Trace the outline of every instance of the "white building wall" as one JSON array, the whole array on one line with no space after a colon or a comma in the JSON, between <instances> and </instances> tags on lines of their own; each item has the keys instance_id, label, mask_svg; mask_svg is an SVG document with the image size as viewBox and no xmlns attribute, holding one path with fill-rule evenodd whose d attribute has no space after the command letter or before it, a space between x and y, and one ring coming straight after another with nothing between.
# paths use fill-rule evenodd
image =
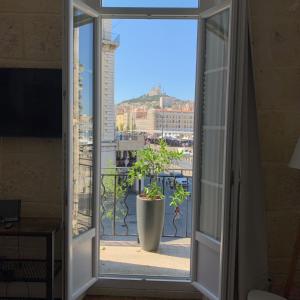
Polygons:
<instances>
[{"instance_id":1,"label":"white building wall","mask_svg":"<svg viewBox=\"0 0 300 300\"><path fill-rule=\"evenodd\" d=\"M173 133L188 132L192 133L193 129L194 113L192 112L178 111L171 111L165 110L165 111L154 109L149 109L147 112L147 118L135 119L136 126L136 130L141 131L149 132L153 132L164 131L164 133L173 132Z\"/></svg>"},{"instance_id":2,"label":"white building wall","mask_svg":"<svg viewBox=\"0 0 300 300\"><path fill-rule=\"evenodd\" d=\"M110 142L115 140L115 120L114 97L114 50L110 49L107 45L103 47L102 60L103 72L102 76L103 80L102 89L102 102L103 100L102 109L102 141Z\"/></svg>"},{"instance_id":3,"label":"white building wall","mask_svg":"<svg viewBox=\"0 0 300 300\"><path fill-rule=\"evenodd\" d=\"M112 20L103 20L103 30L102 53L102 111L101 134L101 168L114 167L116 164L116 153L115 130L115 116L114 93L114 81L115 55L115 51L118 45L115 44L112 40Z\"/></svg>"}]
</instances>

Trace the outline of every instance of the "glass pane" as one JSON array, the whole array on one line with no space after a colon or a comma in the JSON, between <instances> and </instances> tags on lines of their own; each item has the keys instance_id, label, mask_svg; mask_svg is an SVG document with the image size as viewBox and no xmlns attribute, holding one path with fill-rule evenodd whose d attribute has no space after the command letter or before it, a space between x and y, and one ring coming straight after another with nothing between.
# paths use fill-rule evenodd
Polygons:
<instances>
[{"instance_id":1,"label":"glass pane","mask_svg":"<svg viewBox=\"0 0 300 300\"><path fill-rule=\"evenodd\" d=\"M202 179L210 182L216 184L223 184L223 176L224 144L224 131L214 128L212 129L204 127L203 134L202 155Z\"/></svg>"},{"instance_id":2,"label":"glass pane","mask_svg":"<svg viewBox=\"0 0 300 300\"><path fill-rule=\"evenodd\" d=\"M212 220L221 220L221 209L223 190L221 186L210 184L212 183L202 180L201 198L209 199L209 201L203 201L201 205L201 210L205 212L205 217L201 216L200 221L200 225L201 231L219 240L220 240L221 222L215 222L217 221L212 222Z\"/></svg>"},{"instance_id":3,"label":"glass pane","mask_svg":"<svg viewBox=\"0 0 300 300\"><path fill-rule=\"evenodd\" d=\"M229 14L228 10L226 10L205 20L205 56L202 105L203 109L202 140L202 169L201 192L200 215L200 231L210 236L219 240L221 235L221 215L222 203L224 196L224 171L226 132L227 87L228 67L228 42Z\"/></svg>"},{"instance_id":4,"label":"glass pane","mask_svg":"<svg viewBox=\"0 0 300 300\"><path fill-rule=\"evenodd\" d=\"M93 38L94 30L93 19L77 10L74 10L74 39L73 52L74 58L73 75L74 79L73 122L73 217L73 235L77 235L88 230L92 225L93 176L93 148L94 142L93 133L94 129L93 118L93 82L94 78L93 61L94 52L93 47L94 43Z\"/></svg>"},{"instance_id":5,"label":"glass pane","mask_svg":"<svg viewBox=\"0 0 300 300\"><path fill-rule=\"evenodd\" d=\"M203 125L208 126L223 126L224 128L225 122L225 102L224 95L226 94L227 82L227 68L223 69L218 69L218 71L214 70L209 71L205 72L205 83L204 81L205 86L204 93L206 94L203 96L209 98L209 101L206 101L203 110Z\"/></svg>"},{"instance_id":6,"label":"glass pane","mask_svg":"<svg viewBox=\"0 0 300 300\"><path fill-rule=\"evenodd\" d=\"M161 8L165 7L166 8L197 8L198 6L198 0L102 0L102 6L105 7L145 7L154 8L156 7Z\"/></svg>"},{"instance_id":7,"label":"glass pane","mask_svg":"<svg viewBox=\"0 0 300 300\"><path fill-rule=\"evenodd\" d=\"M205 31L206 37L205 46L206 50L205 53L206 63L205 68L205 72L217 71L218 68L226 68L228 64L228 33L229 11L224 12L207 19L205 23L206 29L206 33Z\"/></svg>"}]
</instances>

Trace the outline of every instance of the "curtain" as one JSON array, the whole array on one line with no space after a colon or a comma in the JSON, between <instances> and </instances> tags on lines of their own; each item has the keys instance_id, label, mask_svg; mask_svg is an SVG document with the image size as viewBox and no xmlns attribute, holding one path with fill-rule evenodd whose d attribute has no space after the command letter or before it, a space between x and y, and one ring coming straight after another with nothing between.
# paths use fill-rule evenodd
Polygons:
<instances>
[{"instance_id":1,"label":"curtain","mask_svg":"<svg viewBox=\"0 0 300 300\"><path fill-rule=\"evenodd\" d=\"M263 186L257 122L257 112L256 108L251 50L251 44L249 41L249 13L247 0L240 0L236 9L238 25L237 28L237 56L236 73L237 75L235 93L236 104L235 119L235 135L234 142L235 152L235 192L232 206L233 210L233 219L237 226L235 230L231 232L231 238L235 245L233 250L235 254L231 264L232 280L232 289L230 292L232 296L228 299L246 300L248 292L253 289L267 289L268 285L267 258L267 248L265 206L263 190Z\"/></svg>"},{"instance_id":2,"label":"curtain","mask_svg":"<svg viewBox=\"0 0 300 300\"><path fill-rule=\"evenodd\" d=\"M265 204L263 195L262 178L262 172L260 164L259 146L256 110L252 69L250 56L249 56L248 88L242 106L241 142L240 147L241 151L240 172L240 189L238 201L237 230L238 235L237 239L238 273L237 275L239 299L246 299L247 292L251 289L266 289L268 281L267 268L267 243L265 217Z\"/></svg>"}]
</instances>

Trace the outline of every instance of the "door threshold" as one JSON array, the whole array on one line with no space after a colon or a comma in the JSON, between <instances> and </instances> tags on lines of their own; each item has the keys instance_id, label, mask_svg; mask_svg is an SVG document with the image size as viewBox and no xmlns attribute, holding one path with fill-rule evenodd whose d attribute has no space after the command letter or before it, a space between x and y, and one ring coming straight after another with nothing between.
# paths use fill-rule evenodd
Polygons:
<instances>
[{"instance_id":1,"label":"door threshold","mask_svg":"<svg viewBox=\"0 0 300 300\"><path fill-rule=\"evenodd\" d=\"M114 277L110 276L108 277L99 277L96 283L87 291L87 295L119 296L136 297L166 298L173 299L201 299L201 294L191 283L191 279L185 279L185 280L174 278L151 278L147 277L146 279L136 277Z\"/></svg>"},{"instance_id":2,"label":"door threshold","mask_svg":"<svg viewBox=\"0 0 300 300\"><path fill-rule=\"evenodd\" d=\"M104 274L100 276L99 275L98 280L117 280L144 281L152 281L171 282L185 282L190 283L192 282L190 277L175 277L160 275L131 275L111 274Z\"/></svg>"}]
</instances>

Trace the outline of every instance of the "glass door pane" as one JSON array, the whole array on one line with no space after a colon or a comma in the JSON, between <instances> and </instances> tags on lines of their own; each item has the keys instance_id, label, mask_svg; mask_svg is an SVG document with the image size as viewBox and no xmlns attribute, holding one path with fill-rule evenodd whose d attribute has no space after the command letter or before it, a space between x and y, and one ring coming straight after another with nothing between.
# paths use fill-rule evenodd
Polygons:
<instances>
[{"instance_id":1,"label":"glass door pane","mask_svg":"<svg viewBox=\"0 0 300 300\"><path fill-rule=\"evenodd\" d=\"M93 163L94 159L93 155L94 141L93 133L94 131L94 111L93 107L94 101L94 45L94 26L93 19L89 16L76 9L74 11L74 30L73 34L74 44L74 56L73 75L74 81L73 120L73 235L76 236L92 228L93 187Z\"/></svg>"},{"instance_id":2,"label":"glass door pane","mask_svg":"<svg viewBox=\"0 0 300 300\"><path fill-rule=\"evenodd\" d=\"M219 241L221 236L221 215L222 203L224 196L224 171L226 134L227 81L228 65L228 40L229 12L227 10L223 12L206 19L205 24L206 28L205 35L205 59L203 79L203 86L202 107L203 111L201 139L202 139L202 165L201 188L200 217L200 231L207 235L211 236Z\"/></svg>"},{"instance_id":3,"label":"glass door pane","mask_svg":"<svg viewBox=\"0 0 300 300\"><path fill-rule=\"evenodd\" d=\"M219 5L226 2L226 0L169 0L102 0L102 7L107 8L147 8L167 8L174 9L178 8L195 9L200 8L201 11L206 10L212 8L218 4Z\"/></svg>"},{"instance_id":4,"label":"glass door pane","mask_svg":"<svg viewBox=\"0 0 300 300\"><path fill-rule=\"evenodd\" d=\"M219 7L213 8L208 16L201 21L202 43L201 48L201 64L199 70L200 99L198 109L200 118L196 129L200 134L195 147L199 160L200 165L196 172L194 180L199 183L194 192L195 218L194 228L193 271L193 285L206 295L210 299L221 299L221 295L225 278L222 278L223 259L225 251L223 233L223 223L226 218L225 210L229 186L227 151L227 139L231 132L228 127L229 119L228 111L229 47L230 8L226 5L221 12Z\"/></svg>"},{"instance_id":5,"label":"glass door pane","mask_svg":"<svg viewBox=\"0 0 300 300\"><path fill-rule=\"evenodd\" d=\"M157 7L162 8L197 8L198 6L198 0L102 0L102 6L105 7L149 7L153 8Z\"/></svg>"},{"instance_id":6,"label":"glass door pane","mask_svg":"<svg viewBox=\"0 0 300 300\"><path fill-rule=\"evenodd\" d=\"M96 66L99 61L95 48L99 43L100 38L97 34L99 23L97 12L78 1L75 8L72 0L67 0L64 7L65 32L64 45L66 62L64 68L65 99L64 104L65 129L64 136L64 150L66 162L65 183L66 202L65 211L67 231L65 235L66 247L65 270L65 299L77 299L96 281L98 262L95 258L98 254L98 221L99 173L94 164L99 163L100 146L98 135L99 112L98 108L99 94L95 81L99 76L99 70Z\"/></svg>"}]
</instances>

